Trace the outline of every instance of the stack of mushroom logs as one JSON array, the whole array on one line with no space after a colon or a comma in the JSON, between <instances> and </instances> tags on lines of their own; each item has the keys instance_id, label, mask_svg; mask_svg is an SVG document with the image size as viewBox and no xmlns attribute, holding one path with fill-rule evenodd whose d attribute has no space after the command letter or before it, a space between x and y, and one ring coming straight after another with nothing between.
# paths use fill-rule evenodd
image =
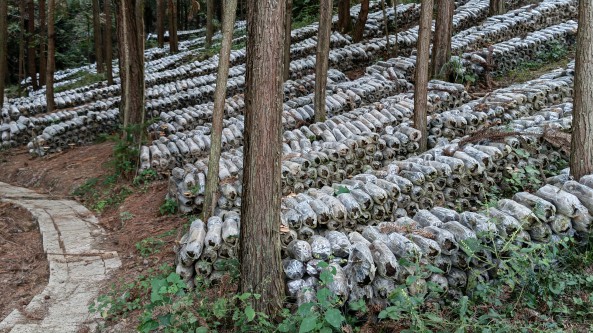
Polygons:
<instances>
[{"instance_id":1,"label":"stack of mushroom logs","mask_svg":"<svg viewBox=\"0 0 593 333\"><path fill-rule=\"evenodd\" d=\"M529 11L525 8L491 19L485 23L483 30L460 34L461 43L456 36L453 41L457 47L477 45L475 41L487 39L491 41L506 35L496 31L507 29L514 32L519 26L524 30L535 29L542 25L574 16L573 0L556 0L552 2L544 2L534 9ZM205 102L212 98L214 75L207 75L201 77L155 86L147 91L147 112L155 116L161 110L187 106L196 102ZM33 120L36 118L19 117L22 111L28 114L32 111L44 112L44 105L38 101L30 105L33 109L27 108L25 103L18 106L12 105L9 112L5 110L4 119L17 119L17 122L9 122L1 129L4 147L22 143L34 133L42 132L46 122ZM99 101L78 109L77 114L82 116L91 111L107 110L119 104L119 97L110 97L119 94L116 85L69 96L57 97L58 105L76 105L98 96L109 99ZM366 72L373 73L372 67L395 67L406 74L400 77L411 80L415 64L414 57L408 59L399 57L370 67ZM229 95L242 92L244 83L244 64L231 68ZM546 36L544 41L555 40L564 43L569 40L572 29L572 24L563 24L551 30L552 34ZM476 52L463 56L478 63L471 68L478 73L483 72L483 56ZM300 73L310 72L314 65L314 61L306 61L292 69ZM502 51L504 55L513 53L513 50L503 45L497 48L497 60L505 61L511 57L502 56L498 57L498 49ZM522 43L534 47L528 53L534 55L541 46L540 38L536 36L534 43ZM216 67L213 60L205 61L199 72L207 72ZM296 84L301 90L291 90L303 94L313 88L310 84ZM175 78L182 73L188 73L183 68L172 71ZM312 83L312 76L302 78L308 83ZM235 58L240 59L244 56L240 51ZM40 146L39 142L32 142L30 146ZM548 16L546 20L541 19L543 12ZM382 73L392 78L394 73ZM350 51L364 51L357 47ZM86 119L94 119L94 115L89 115ZM377 45L370 47L369 43L367 50L373 49ZM93 141L92 137L82 141ZM110 118L111 110L105 117ZM56 138L55 142L64 142ZM340 37L335 37L338 44ZM469 12L461 10L461 14ZM501 20L506 23L500 25ZM377 42L384 43L384 39Z\"/></svg>"},{"instance_id":2,"label":"stack of mushroom logs","mask_svg":"<svg viewBox=\"0 0 593 333\"><path fill-rule=\"evenodd\" d=\"M503 142L485 142L462 146L452 144L433 149L419 156L389 164L384 170L355 176L338 184L285 197L282 203L282 252L287 291L300 304L314 299L322 261L327 261L336 275L329 288L345 302L365 299L384 304L388 295L414 271L397 263L400 258L438 267L444 272L427 278L457 296L465 290L469 274L478 274L479 278L490 279L488 265L492 263L492 252L486 249L499 248L508 240L519 243L556 241L562 236L589 232L593 214L593 175L584 177L580 183L557 177L554 185L545 185L533 194L521 192L508 199L500 199L496 206L483 211L456 213L450 206L467 206L462 200L482 198L485 192L482 183L493 187L507 163L519 166L536 162L540 165L553 161L552 147L530 136L541 131L543 126L551 126L561 129L570 129L570 104L564 104L513 122L511 127L524 129L529 135L508 138ZM196 220L181 240L177 261L177 272L190 282L197 273L202 278L218 279L223 273L223 260L236 257L240 223L238 212L221 210L206 222ZM461 242L476 238L486 246L478 254L482 260L473 260L460 249ZM531 148L538 152L533 159L513 154L513 147ZM448 194L440 199L445 207L436 206L427 200L437 199L439 191ZM411 293L422 292L426 285L422 283L411 287ZM416 207L410 210L411 202L416 202Z\"/></svg>"},{"instance_id":3,"label":"stack of mushroom logs","mask_svg":"<svg viewBox=\"0 0 593 333\"><path fill-rule=\"evenodd\" d=\"M357 109L322 123L317 123L291 131L286 131L284 136L283 185L284 194L303 191L311 187L318 187L342 180L363 170L377 169L395 159L405 158L417 149L418 132L411 128L410 121L413 111L413 104L410 97L404 94L384 99L379 103ZM570 99L572 88L574 61L565 69L555 70L537 79L497 90L485 97L470 102L450 111L437 110L428 117L429 135L429 144L432 148L442 141L461 137L482 128L504 123L533 114L545 107ZM203 201L203 193L207 168L205 160L198 160L194 163L178 164L184 166L173 169L168 197L178 200L181 211L199 210ZM221 194L218 204L222 209L235 209L240 206L242 162L242 149L225 150L220 163ZM159 143L151 146L148 156L145 147L141 161L156 169L169 167L174 164L179 163L171 152L181 144L179 140L175 142ZM463 100L465 92L457 85L432 82L432 86L440 95L441 100ZM230 142L237 137L228 128L223 134L223 141ZM449 94L443 96L444 88L448 88ZM157 155L158 159L146 159Z\"/></svg>"}]
</instances>

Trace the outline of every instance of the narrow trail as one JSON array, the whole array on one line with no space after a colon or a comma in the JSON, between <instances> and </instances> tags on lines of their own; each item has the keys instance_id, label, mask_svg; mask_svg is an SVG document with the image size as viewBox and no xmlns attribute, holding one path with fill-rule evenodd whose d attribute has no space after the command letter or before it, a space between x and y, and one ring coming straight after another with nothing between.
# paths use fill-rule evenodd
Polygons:
<instances>
[{"instance_id":1,"label":"narrow trail","mask_svg":"<svg viewBox=\"0 0 593 333\"><path fill-rule=\"evenodd\" d=\"M34 297L24 309L16 309L0 322L0 333L27 333L31 332L64 333L76 333L83 328L83 324L93 317L88 311L88 304L97 296L102 281L107 279L110 272L122 266L117 252L100 250L99 243L103 232L95 216L83 206L73 200L54 200L30 190L0 182L0 202L6 202L18 205L29 211L38 222L43 242L43 247L49 263L50 276L48 284L42 292Z\"/></svg>"}]
</instances>

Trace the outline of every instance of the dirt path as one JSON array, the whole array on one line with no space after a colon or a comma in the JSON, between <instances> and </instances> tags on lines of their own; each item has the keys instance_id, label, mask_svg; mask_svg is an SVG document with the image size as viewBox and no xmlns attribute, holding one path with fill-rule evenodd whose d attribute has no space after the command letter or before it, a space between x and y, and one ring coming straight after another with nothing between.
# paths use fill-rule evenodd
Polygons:
<instances>
[{"instance_id":1,"label":"dirt path","mask_svg":"<svg viewBox=\"0 0 593 333\"><path fill-rule=\"evenodd\" d=\"M20 333L35 332L78 333L84 322L89 319L88 304L96 298L102 281L107 279L110 272L120 267L121 263L117 252L99 250L99 244L105 232L98 226L98 221L93 214L77 202L70 200L51 200L45 196L24 188L16 187L0 182L0 202L6 202L20 206L29 211L38 222L43 241L43 247L48 259L50 270L49 284L41 293L35 296L23 310L13 310L0 324L0 332Z\"/></svg>"}]
</instances>

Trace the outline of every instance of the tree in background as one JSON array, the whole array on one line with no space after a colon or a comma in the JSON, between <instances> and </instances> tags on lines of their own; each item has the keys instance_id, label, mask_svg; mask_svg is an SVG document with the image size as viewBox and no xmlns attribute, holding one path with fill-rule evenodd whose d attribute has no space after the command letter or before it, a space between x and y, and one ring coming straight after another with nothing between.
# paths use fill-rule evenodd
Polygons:
<instances>
[{"instance_id":1,"label":"tree in background","mask_svg":"<svg viewBox=\"0 0 593 333\"><path fill-rule=\"evenodd\" d=\"M291 29L292 21L292 4L293 0L286 0L286 9L284 25L284 34L285 32L284 41L284 74L283 76L285 82L290 78L290 65L291 59L290 55L291 41L291 35L292 27Z\"/></svg>"},{"instance_id":2,"label":"tree in background","mask_svg":"<svg viewBox=\"0 0 593 333\"><path fill-rule=\"evenodd\" d=\"M21 89L22 85L21 84L25 78L26 73L25 66L25 14L26 16L25 1L17 1L19 5L19 58L18 62L19 72L18 78L19 94L22 92Z\"/></svg>"},{"instance_id":3,"label":"tree in background","mask_svg":"<svg viewBox=\"0 0 593 333\"><path fill-rule=\"evenodd\" d=\"M164 1L166 0L157 0L156 3L156 10L157 28L156 26L157 34L157 43L159 48L163 48L164 46L164 31L165 33L164 24L165 10Z\"/></svg>"},{"instance_id":4,"label":"tree in background","mask_svg":"<svg viewBox=\"0 0 593 333\"><path fill-rule=\"evenodd\" d=\"M338 30L342 33L347 33L351 31L352 25L350 11L350 0L338 0Z\"/></svg>"},{"instance_id":5,"label":"tree in background","mask_svg":"<svg viewBox=\"0 0 593 333\"><path fill-rule=\"evenodd\" d=\"M386 10L386 7L385 0L381 0L381 5L384 22L384 30L386 41L386 51L389 56L391 53L390 41L389 36L389 28Z\"/></svg>"},{"instance_id":6,"label":"tree in background","mask_svg":"<svg viewBox=\"0 0 593 333\"><path fill-rule=\"evenodd\" d=\"M28 0L27 3L27 52L28 72L31 83L34 90L37 90L39 87L37 78L36 61L36 43L35 39L36 35L35 28L35 7L34 0Z\"/></svg>"},{"instance_id":7,"label":"tree in background","mask_svg":"<svg viewBox=\"0 0 593 333\"><path fill-rule=\"evenodd\" d=\"M170 53L178 53L178 43L177 28L178 24L177 11L177 7L176 0L169 0L169 37Z\"/></svg>"},{"instance_id":8,"label":"tree in background","mask_svg":"<svg viewBox=\"0 0 593 333\"><path fill-rule=\"evenodd\" d=\"M47 52L46 48L47 40L47 34L46 11L46 4L45 0L39 0L39 36L39 65L39 79L40 85L45 84L46 80L46 76L47 64L46 65L47 57Z\"/></svg>"},{"instance_id":9,"label":"tree in background","mask_svg":"<svg viewBox=\"0 0 593 333\"><path fill-rule=\"evenodd\" d=\"M97 73L103 73L104 71L103 52L103 48L101 26L101 13L99 0L92 0L93 20L93 25L94 47L95 51L96 67Z\"/></svg>"},{"instance_id":10,"label":"tree in background","mask_svg":"<svg viewBox=\"0 0 593 333\"><path fill-rule=\"evenodd\" d=\"M434 78L439 75L444 65L448 63L451 57L451 42L453 30L453 18L455 5L453 0L438 0L438 5L435 32L434 41L432 49L432 53L431 76Z\"/></svg>"},{"instance_id":11,"label":"tree in background","mask_svg":"<svg viewBox=\"0 0 593 333\"><path fill-rule=\"evenodd\" d=\"M576 58L574 85L573 120L573 127L571 145L570 172L573 177L578 180L583 176L589 174L593 174L593 140L591 136L593 132L593 2L585 0L580 0L579 5L578 18L579 22L577 36L575 60Z\"/></svg>"},{"instance_id":12,"label":"tree in background","mask_svg":"<svg viewBox=\"0 0 593 333\"><path fill-rule=\"evenodd\" d=\"M55 31L55 0L48 0L48 13L47 32L48 38L47 59L46 82L46 90L47 112L50 113L55 109L54 94L54 83L55 61L55 42L56 38Z\"/></svg>"},{"instance_id":13,"label":"tree in background","mask_svg":"<svg viewBox=\"0 0 593 333\"><path fill-rule=\"evenodd\" d=\"M489 5L489 16L500 15L504 14L506 12L505 5L505 0L490 0Z\"/></svg>"},{"instance_id":14,"label":"tree in background","mask_svg":"<svg viewBox=\"0 0 593 333\"><path fill-rule=\"evenodd\" d=\"M6 77L7 68L8 38L7 18L8 6L8 0L0 0L0 108L1 110L4 103L4 92Z\"/></svg>"},{"instance_id":15,"label":"tree in background","mask_svg":"<svg viewBox=\"0 0 593 333\"><path fill-rule=\"evenodd\" d=\"M424 152L427 148L427 94L429 74L429 63L430 41L433 7L433 0L422 0L421 7L419 31L419 35L417 43L417 53L415 75L414 108L413 123L414 121L414 128L421 132L420 146L418 152Z\"/></svg>"},{"instance_id":16,"label":"tree in background","mask_svg":"<svg viewBox=\"0 0 593 333\"><path fill-rule=\"evenodd\" d=\"M106 69L105 67L107 81L109 85L113 85L114 82L113 77L113 72L112 63L113 59L112 22L112 7L111 0L105 0L104 4L105 24L104 32L105 54L105 61Z\"/></svg>"},{"instance_id":17,"label":"tree in background","mask_svg":"<svg viewBox=\"0 0 593 333\"><path fill-rule=\"evenodd\" d=\"M282 55L284 38L283 22L285 15L285 1L249 0L247 4L247 28L245 116L244 158L240 234L240 291L261 295L256 299L251 299L252 305L256 312L263 312L273 317L281 310L284 300L284 283L280 252L280 228L282 139L283 79L283 59Z\"/></svg>"},{"instance_id":18,"label":"tree in background","mask_svg":"<svg viewBox=\"0 0 593 333\"><path fill-rule=\"evenodd\" d=\"M123 136L127 142L137 149L141 143L145 116L144 103L145 84L144 79L144 27L143 16L144 0L120 0L118 6L118 38L120 54L121 99L120 114L124 130Z\"/></svg>"},{"instance_id":19,"label":"tree in background","mask_svg":"<svg viewBox=\"0 0 593 333\"><path fill-rule=\"evenodd\" d=\"M353 38L354 42L360 42L363 38L364 29L365 27L368 16L369 8L369 0L362 0L361 2L361 6L357 21L354 27L353 34Z\"/></svg>"},{"instance_id":20,"label":"tree in background","mask_svg":"<svg viewBox=\"0 0 593 333\"><path fill-rule=\"evenodd\" d=\"M219 180L219 166L221 151L221 144L224 114L230 58L237 5L237 0L225 0L224 3L222 35L222 43L214 97L214 104L212 120L211 140L209 160L205 191L205 199L203 209L203 220L206 221L214 214L214 210L216 206Z\"/></svg>"},{"instance_id":21,"label":"tree in background","mask_svg":"<svg viewBox=\"0 0 593 333\"><path fill-rule=\"evenodd\" d=\"M207 22L206 24L206 28L205 47L207 48L211 47L214 30L213 20L214 16L214 1L212 0L206 0L206 18Z\"/></svg>"},{"instance_id":22,"label":"tree in background","mask_svg":"<svg viewBox=\"0 0 593 333\"><path fill-rule=\"evenodd\" d=\"M326 90L328 66L328 61L330 45L330 41L332 22L332 0L321 0L320 5L320 14L318 35L316 57L315 91L314 98L315 120L317 122L325 121L327 117L326 114Z\"/></svg>"}]
</instances>

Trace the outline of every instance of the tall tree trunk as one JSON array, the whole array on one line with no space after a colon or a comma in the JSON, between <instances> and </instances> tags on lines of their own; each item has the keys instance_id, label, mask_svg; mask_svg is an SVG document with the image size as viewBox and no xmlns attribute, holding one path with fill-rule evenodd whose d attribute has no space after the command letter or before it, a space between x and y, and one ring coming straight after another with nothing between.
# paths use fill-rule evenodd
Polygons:
<instances>
[{"instance_id":1,"label":"tall tree trunk","mask_svg":"<svg viewBox=\"0 0 593 333\"><path fill-rule=\"evenodd\" d=\"M291 30L292 20L292 4L293 0L286 0L286 8L284 26L284 73L283 77L286 82L290 77L290 65L291 59L290 55L291 41L291 34L292 28Z\"/></svg>"},{"instance_id":2,"label":"tall tree trunk","mask_svg":"<svg viewBox=\"0 0 593 333\"><path fill-rule=\"evenodd\" d=\"M350 0L339 0L338 7L338 29L341 33L345 34L350 32L352 25L350 11Z\"/></svg>"},{"instance_id":3,"label":"tall tree trunk","mask_svg":"<svg viewBox=\"0 0 593 333\"><path fill-rule=\"evenodd\" d=\"M203 218L206 222L213 214L216 206L219 180L219 166L221 151L221 140L223 125L224 113L230 58L237 5L237 0L224 0L224 11L222 33L223 33L221 50L214 96L214 103L212 123L210 152L207 177L206 182L204 207L203 212Z\"/></svg>"},{"instance_id":4,"label":"tall tree trunk","mask_svg":"<svg viewBox=\"0 0 593 333\"><path fill-rule=\"evenodd\" d=\"M205 47L207 48L211 47L214 30L213 20L214 16L214 1L212 0L206 0L206 32Z\"/></svg>"},{"instance_id":5,"label":"tall tree trunk","mask_svg":"<svg viewBox=\"0 0 593 333\"><path fill-rule=\"evenodd\" d=\"M25 66L25 28L26 30L25 22L26 10L24 1L18 1L20 17L19 18L19 62L19 68L18 72L19 78L18 77L19 83L19 96L22 91L22 83L25 78L26 73Z\"/></svg>"},{"instance_id":6,"label":"tall tree trunk","mask_svg":"<svg viewBox=\"0 0 593 333\"><path fill-rule=\"evenodd\" d=\"M178 48L177 25L177 5L175 0L169 0L169 37L170 53L178 53Z\"/></svg>"},{"instance_id":7,"label":"tall tree trunk","mask_svg":"<svg viewBox=\"0 0 593 333\"><path fill-rule=\"evenodd\" d=\"M48 0L48 14L47 31L48 39L47 60L46 83L46 90L47 112L50 113L55 109L54 92L54 83L55 61L55 31L54 27L55 17L55 0Z\"/></svg>"},{"instance_id":8,"label":"tall tree trunk","mask_svg":"<svg viewBox=\"0 0 593 333\"><path fill-rule=\"evenodd\" d=\"M105 50L105 61L106 69L105 67L107 81L109 85L113 85L114 82L113 77L113 70L112 66L113 54L113 50L112 43L113 45L112 34L112 7L111 0L105 0L104 4L105 24L104 34Z\"/></svg>"},{"instance_id":9,"label":"tall tree trunk","mask_svg":"<svg viewBox=\"0 0 593 333\"><path fill-rule=\"evenodd\" d=\"M414 108L414 127L421 132L421 136L419 152L424 152L427 148L427 90L429 74L429 61L430 41L433 6L433 0L422 0L421 7L419 34L417 45L417 53L415 77Z\"/></svg>"},{"instance_id":10,"label":"tall tree trunk","mask_svg":"<svg viewBox=\"0 0 593 333\"><path fill-rule=\"evenodd\" d=\"M7 18L8 4L8 0L0 0L0 111L4 104L4 92L5 84L7 73L7 57L8 49L7 45L8 39Z\"/></svg>"},{"instance_id":11,"label":"tall tree trunk","mask_svg":"<svg viewBox=\"0 0 593 333\"><path fill-rule=\"evenodd\" d=\"M369 0L362 0L361 3L361 8L359 14L353 33L353 40L356 42L360 42L363 38L364 29L365 27L368 16L369 8Z\"/></svg>"},{"instance_id":12,"label":"tall tree trunk","mask_svg":"<svg viewBox=\"0 0 593 333\"><path fill-rule=\"evenodd\" d=\"M395 39L392 53L394 57L397 57L398 51L398 35L397 12L398 0L392 0L392 4L394 11L393 26L393 30Z\"/></svg>"},{"instance_id":13,"label":"tall tree trunk","mask_svg":"<svg viewBox=\"0 0 593 333\"><path fill-rule=\"evenodd\" d=\"M500 15L504 14L506 12L505 5L505 0L490 0L489 7L489 16Z\"/></svg>"},{"instance_id":14,"label":"tall tree trunk","mask_svg":"<svg viewBox=\"0 0 593 333\"><path fill-rule=\"evenodd\" d=\"M124 131L123 135L128 135L132 137L134 147L139 148L144 132L143 128L145 116L144 105L144 90L145 86L144 77L144 27L143 16L144 0L122 0L120 5L121 29L121 33L118 33L124 38L120 42L120 50L124 63L123 68L125 81L122 81L123 93L121 97L123 102L123 121Z\"/></svg>"},{"instance_id":15,"label":"tall tree trunk","mask_svg":"<svg viewBox=\"0 0 593 333\"><path fill-rule=\"evenodd\" d=\"M579 25L578 27L575 60L576 59L575 69L574 90L573 129L572 133L570 166L571 174L576 180L580 179L583 175L593 174L593 140L591 136L593 132L593 20L593 3L590 1L580 0L579 5L578 19Z\"/></svg>"},{"instance_id":16,"label":"tall tree trunk","mask_svg":"<svg viewBox=\"0 0 593 333\"><path fill-rule=\"evenodd\" d=\"M35 28L35 7L34 0L30 0L27 2L28 8L27 7L28 15L28 32L27 39L28 47L27 56L28 68L29 76L31 80L33 89L36 90L38 89L38 85L36 65L36 54L35 35L36 37Z\"/></svg>"},{"instance_id":17,"label":"tall tree trunk","mask_svg":"<svg viewBox=\"0 0 593 333\"><path fill-rule=\"evenodd\" d=\"M384 23L384 30L386 41L386 51L389 56L391 53L391 49L390 45L388 21L387 17L385 0L381 0L381 6L383 15Z\"/></svg>"},{"instance_id":18,"label":"tall tree trunk","mask_svg":"<svg viewBox=\"0 0 593 333\"><path fill-rule=\"evenodd\" d=\"M92 0L93 20L93 26L94 46L96 63L96 67L97 73L104 73L103 58L103 48L101 28L101 23L100 16L101 12L100 7L99 0Z\"/></svg>"},{"instance_id":19,"label":"tall tree trunk","mask_svg":"<svg viewBox=\"0 0 593 333\"><path fill-rule=\"evenodd\" d=\"M434 78L439 75L444 65L449 62L451 55L451 44L453 25L453 18L455 5L453 0L438 0L438 6L434 40L432 52L431 76Z\"/></svg>"},{"instance_id":20,"label":"tall tree trunk","mask_svg":"<svg viewBox=\"0 0 593 333\"><path fill-rule=\"evenodd\" d=\"M47 52L46 48L47 38L46 13L46 0L39 0L39 20L40 26L39 31L40 31L39 64L40 62L39 73L40 73L39 78L40 85L44 85L46 81L47 59Z\"/></svg>"},{"instance_id":21,"label":"tall tree trunk","mask_svg":"<svg viewBox=\"0 0 593 333\"><path fill-rule=\"evenodd\" d=\"M280 255L280 218L281 190L282 128L281 116L283 101L283 59L282 55L284 34L283 24L285 12L285 1L249 0L247 4L247 26L246 97L243 184L243 192L241 210L240 243L240 291L262 295L260 298L251 300L254 310L274 316L281 310L284 299L284 289L283 272Z\"/></svg>"},{"instance_id":22,"label":"tall tree trunk","mask_svg":"<svg viewBox=\"0 0 593 333\"><path fill-rule=\"evenodd\" d=\"M157 21L157 39L159 49L164 47L164 30L165 32L164 25L165 10L164 1L166 0L157 0L156 5L157 3L157 11L156 15Z\"/></svg>"},{"instance_id":23,"label":"tall tree trunk","mask_svg":"<svg viewBox=\"0 0 593 333\"><path fill-rule=\"evenodd\" d=\"M332 0L321 0L320 5L320 13L316 59L315 93L314 96L315 122L325 121L327 117L326 114L326 90L328 66L329 49L332 21Z\"/></svg>"}]
</instances>

